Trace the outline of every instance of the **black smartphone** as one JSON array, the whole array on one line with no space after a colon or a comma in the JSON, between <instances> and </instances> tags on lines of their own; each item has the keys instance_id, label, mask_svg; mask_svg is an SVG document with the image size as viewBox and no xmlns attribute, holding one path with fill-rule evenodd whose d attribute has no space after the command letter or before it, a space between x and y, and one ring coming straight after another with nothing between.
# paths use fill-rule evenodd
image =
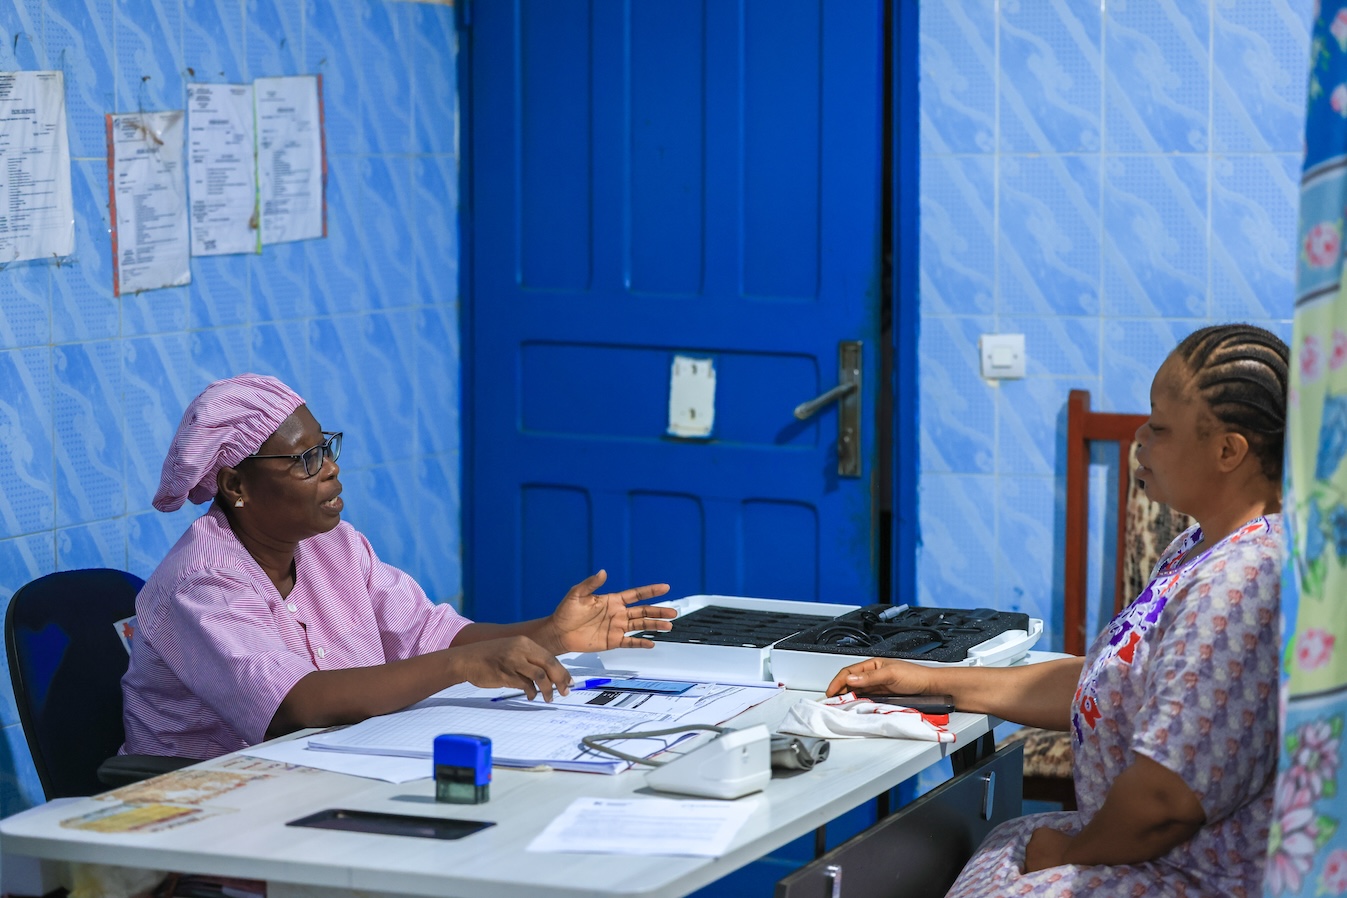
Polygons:
<instances>
[{"instance_id":1,"label":"black smartphone","mask_svg":"<svg viewBox=\"0 0 1347 898\"><path fill-rule=\"evenodd\" d=\"M894 695L890 694L872 694L860 696L881 703L899 705L911 708L922 713L933 714L945 714L952 713L955 709L953 697L947 694Z\"/></svg>"}]
</instances>

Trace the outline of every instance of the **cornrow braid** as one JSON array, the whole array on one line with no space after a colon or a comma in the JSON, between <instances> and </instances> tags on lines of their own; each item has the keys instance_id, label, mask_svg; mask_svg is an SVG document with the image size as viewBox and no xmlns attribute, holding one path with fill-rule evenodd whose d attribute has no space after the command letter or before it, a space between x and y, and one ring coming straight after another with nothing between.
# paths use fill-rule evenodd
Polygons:
<instances>
[{"instance_id":1,"label":"cornrow braid","mask_svg":"<svg viewBox=\"0 0 1347 898\"><path fill-rule=\"evenodd\" d=\"M1198 393L1221 423L1244 436L1267 477L1278 483L1282 478L1289 368L1289 349L1281 339L1267 330L1249 324L1227 324L1205 327L1191 334L1180 343L1173 353L1187 364Z\"/></svg>"}]
</instances>

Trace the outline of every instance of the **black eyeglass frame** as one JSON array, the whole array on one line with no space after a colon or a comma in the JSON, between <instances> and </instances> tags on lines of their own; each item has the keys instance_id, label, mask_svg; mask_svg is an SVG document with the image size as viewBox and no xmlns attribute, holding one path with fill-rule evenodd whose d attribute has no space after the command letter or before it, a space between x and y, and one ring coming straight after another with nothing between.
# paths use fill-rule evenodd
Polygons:
<instances>
[{"instance_id":1,"label":"black eyeglass frame","mask_svg":"<svg viewBox=\"0 0 1347 898\"><path fill-rule=\"evenodd\" d=\"M311 478L321 472L325 457L331 457L335 463L340 454L343 435L341 431L334 432L320 431L326 440L298 454L261 455L253 454L245 457L249 459L289 459L293 461L297 460L302 463L306 479ZM310 471L310 458L317 452L317 466L315 470Z\"/></svg>"}]
</instances>

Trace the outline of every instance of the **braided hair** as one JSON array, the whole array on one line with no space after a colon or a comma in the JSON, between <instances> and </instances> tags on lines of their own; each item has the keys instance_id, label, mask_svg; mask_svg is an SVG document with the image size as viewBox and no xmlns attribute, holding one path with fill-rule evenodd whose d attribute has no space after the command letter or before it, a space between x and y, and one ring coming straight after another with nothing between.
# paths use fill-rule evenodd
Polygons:
<instances>
[{"instance_id":1,"label":"braided hair","mask_svg":"<svg viewBox=\"0 0 1347 898\"><path fill-rule=\"evenodd\" d=\"M1184 362L1192 376L1195 389L1218 421L1246 438L1265 475L1274 482L1280 482L1282 477L1289 367L1289 349L1281 339L1265 329L1246 324L1223 324L1203 328L1187 336L1173 352Z\"/></svg>"}]
</instances>

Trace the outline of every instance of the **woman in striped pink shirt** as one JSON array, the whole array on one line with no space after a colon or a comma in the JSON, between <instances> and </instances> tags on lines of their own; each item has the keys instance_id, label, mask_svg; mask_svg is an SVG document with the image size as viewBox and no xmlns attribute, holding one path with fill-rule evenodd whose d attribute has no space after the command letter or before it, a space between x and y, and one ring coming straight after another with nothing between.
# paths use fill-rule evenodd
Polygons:
<instances>
[{"instance_id":1,"label":"woman in striped pink shirt","mask_svg":"<svg viewBox=\"0 0 1347 898\"><path fill-rule=\"evenodd\" d=\"M571 589L549 617L508 625L470 622L447 605L434 605L409 575L378 560L368 541L341 518L340 433L324 432L301 398L275 378L247 374L212 383L188 406L169 450L154 503L161 511L175 511L186 500L213 505L192 524L149 579L137 599L138 629L123 686L127 753L209 758L305 727L350 723L402 708L454 683L522 688L531 698L569 689L570 677L555 654L653 645L625 634L637 630L670 630L673 609L631 604L667 593L664 583L597 595L607 576L601 571Z\"/></svg>"}]
</instances>

